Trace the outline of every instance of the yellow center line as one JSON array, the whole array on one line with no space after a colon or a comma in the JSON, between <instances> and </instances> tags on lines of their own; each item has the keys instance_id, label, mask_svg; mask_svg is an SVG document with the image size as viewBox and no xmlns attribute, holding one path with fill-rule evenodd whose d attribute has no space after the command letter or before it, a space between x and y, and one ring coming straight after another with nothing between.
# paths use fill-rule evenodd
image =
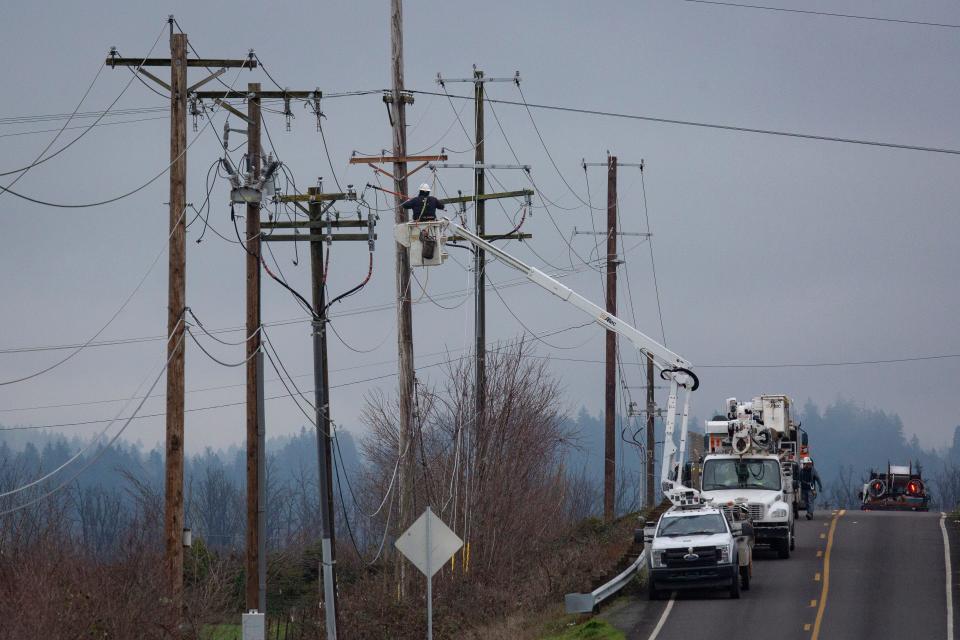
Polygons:
<instances>
[{"instance_id":1,"label":"yellow center line","mask_svg":"<svg viewBox=\"0 0 960 640\"><path fill-rule=\"evenodd\" d=\"M840 510L833 518L830 525L826 549L824 554L822 578L822 586L821 595L811 637L811 640L818 640L823 617L827 601L829 587L830 569L830 557L837 523L840 517L844 516L845 510Z\"/></svg>"}]
</instances>

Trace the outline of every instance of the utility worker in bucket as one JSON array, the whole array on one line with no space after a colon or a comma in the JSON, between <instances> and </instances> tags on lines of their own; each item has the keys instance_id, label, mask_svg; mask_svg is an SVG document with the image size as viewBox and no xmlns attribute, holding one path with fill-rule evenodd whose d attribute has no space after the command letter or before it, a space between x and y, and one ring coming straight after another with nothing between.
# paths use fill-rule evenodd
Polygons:
<instances>
[{"instance_id":1,"label":"utility worker in bucket","mask_svg":"<svg viewBox=\"0 0 960 640\"><path fill-rule=\"evenodd\" d=\"M444 204L435 197L430 195L431 189L430 184L424 183L420 185L418 195L402 203L402 208L413 210L412 221L431 221L436 220L436 209L444 210Z\"/></svg>"},{"instance_id":2,"label":"utility worker in bucket","mask_svg":"<svg viewBox=\"0 0 960 640\"><path fill-rule=\"evenodd\" d=\"M806 518L810 521L813 517L815 500L818 492L822 490L822 484L818 473L814 467L812 459L808 456L804 456L801 461L802 465L800 472L800 481L803 500L806 506Z\"/></svg>"}]
</instances>

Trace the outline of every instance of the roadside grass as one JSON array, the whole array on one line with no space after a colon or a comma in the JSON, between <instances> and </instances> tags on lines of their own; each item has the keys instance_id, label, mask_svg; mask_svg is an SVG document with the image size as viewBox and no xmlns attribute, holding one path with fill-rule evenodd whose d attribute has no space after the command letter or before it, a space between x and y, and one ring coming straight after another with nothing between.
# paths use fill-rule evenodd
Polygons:
<instances>
[{"instance_id":1,"label":"roadside grass","mask_svg":"<svg viewBox=\"0 0 960 640\"><path fill-rule=\"evenodd\" d=\"M242 640L242 626L238 624L210 624L204 626L199 636L200 640ZM287 634L286 628L281 626L279 631L274 627L268 632L268 636L273 640L277 639L284 640Z\"/></svg>"},{"instance_id":2,"label":"roadside grass","mask_svg":"<svg viewBox=\"0 0 960 640\"><path fill-rule=\"evenodd\" d=\"M242 632L241 625L235 624L211 624L204 627L200 635L202 640L240 640L242 636Z\"/></svg>"},{"instance_id":3,"label":"roadside grass","mask_svg":"<svg viewBox=\"0 0 960 640\"><path fill-rule=\"evenodd\" d=\"M594 618L583 623L569 626L558 633L545 636L540 640L625 640L625 635L605 621Z\"/></svg>"}]
</instances>

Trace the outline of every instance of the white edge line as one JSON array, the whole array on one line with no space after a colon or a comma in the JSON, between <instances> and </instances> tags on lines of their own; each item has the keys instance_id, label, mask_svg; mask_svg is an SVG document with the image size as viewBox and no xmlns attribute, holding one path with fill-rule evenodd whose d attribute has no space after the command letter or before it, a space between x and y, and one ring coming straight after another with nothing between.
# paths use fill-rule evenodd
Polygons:
<instances>
[{"instance_id":1,"label":"white edge line","mask_svg":"<svg viewBox=\"0 0 960 640\"><path fill-rule=\"evenodd\" d=\"M940 526L943 535L944 547L944 556L946 577L945 578L946 599L947 621L947 640L954 640L954 619L952 591L952 573L950 553L950 545L947 530L945 524L946 513L941 511Z\"/></svg>"},{"instance_id":2,"label":"white edge line","mask_svg":"<svg viewBox=\"0 0 960 640\"><path fill-rule=\"evenodd\" d=\"M675 593L672 593L670 599L661 616L656 626L647 640L656 640L656 639L663 627L674 605L675 599ZM950 639L952 640L952 635Z\"/></svg>"}]
</instances>

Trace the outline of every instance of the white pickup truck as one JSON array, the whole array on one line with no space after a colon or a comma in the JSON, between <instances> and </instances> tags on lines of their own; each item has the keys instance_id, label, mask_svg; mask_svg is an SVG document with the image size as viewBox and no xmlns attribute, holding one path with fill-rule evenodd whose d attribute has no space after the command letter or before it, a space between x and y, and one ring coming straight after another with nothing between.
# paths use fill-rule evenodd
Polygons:
<instances>
[{"instance_id":1,"label":"white pickup truck","mask_svg":"<svg viewBox=\"0 0 960 640\"><path fill-rule=\"evenodd\" d=\"M752 571L753 529L746 510L735 504L728 509L706 504L673 507L662 515L657 523L648 523L644 530L644 537L647 550L648 580L648 592L650 600L656 600L662 595L678 589L728 589L731 598L739 598L741 589L749 590Z\"/></svg>"}]
</instances>

